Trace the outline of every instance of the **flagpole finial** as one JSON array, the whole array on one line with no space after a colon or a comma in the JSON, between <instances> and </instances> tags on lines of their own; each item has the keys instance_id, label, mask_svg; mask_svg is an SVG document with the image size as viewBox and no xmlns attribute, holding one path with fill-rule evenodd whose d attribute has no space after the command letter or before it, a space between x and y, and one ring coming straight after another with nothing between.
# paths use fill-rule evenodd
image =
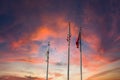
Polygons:
<instances>
[{"instance_id":1,"label":"flagpole finial","mask_svg":"<svg viewBox=\"0 0 120 80\"><path fill-rule=\"evenodd\" d=\"M67 40L68 42L69 40L70 42L71 34L70 22L68 22L68 26L69 24L68 29Z\"/></svg>"}]
</instances>

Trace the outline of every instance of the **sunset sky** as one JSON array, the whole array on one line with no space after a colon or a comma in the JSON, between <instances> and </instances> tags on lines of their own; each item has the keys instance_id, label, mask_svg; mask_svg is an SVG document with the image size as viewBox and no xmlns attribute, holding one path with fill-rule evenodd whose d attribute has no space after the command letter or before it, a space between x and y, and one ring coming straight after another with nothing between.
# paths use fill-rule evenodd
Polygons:
<instances>
[{"instance_id":1,"label":"sunset sky","mask_svg":"<svg viewBox=\"0 0 120 80\"><path fill-rule=\"evenodd\" d=\"M67 63L68 43L66 39L68 32L68 22L72 23L71 24L71 38L70 71L70 80L80 80L80 53L78 48L76 48L76 42L78 35L79 27L82 27L82 36L83 70L83 80L120 80L120 75L119 77L120 71L120 0L0 0L0 80L28 80L29 75L35 80L45 80L46 74L46 60L47 44L50 40L50 57L49 76L49 80L67 80Z\"/></svg>"}]
</instances>

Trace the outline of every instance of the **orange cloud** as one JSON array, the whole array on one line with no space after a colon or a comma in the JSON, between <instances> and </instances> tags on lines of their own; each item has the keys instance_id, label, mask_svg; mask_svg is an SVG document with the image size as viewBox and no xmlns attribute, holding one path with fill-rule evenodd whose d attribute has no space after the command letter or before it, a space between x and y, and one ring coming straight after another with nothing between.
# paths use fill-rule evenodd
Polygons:
<instances>
[{"instance_id":1,"label":"orange cloud","mask_svg":"<svg viewBox=\"0 0 120 80\"><path fill-rule=\"evenodd\" d=\"M27 76L29 77L26 76L26 77L12 76L4 75L5 76L0 76L0 79L3 80L30 80L28 79L37 80L47 80L44 78L32 77ZM49 78L49 80L52 80L52 78Z\"/></svg>"},{"instance_id":2,"label":"orange cloud","mask_svg":"<svg viewBox=\"0 0 120 80\"><path fill-rule=\"evenodd\" d=\"M68 31L68 22L66 21L64 16L63 15L61 16L57 16L57 18L49 17L51 18L44 16L42 17L42 21L47 23L44 23L37 28L37 29L32 32L34 33L29 33L29 35L25 34L24 35L24 36L19 39L20 40L14 41L11 43L11 47L13 50L16 49L22 51L26 53L37 53L38 51L39 46L38 46L34 44L29 43L30 42L35 41L33 40L41 41L45 41L50 38L54 38L55 39L51 41L56 41L56 45L54 46L50 46L53 48L55 48L57 46L56 50L61 52L59 53L62 53L62 51L65 51L65 45L63 48L63 45L57 45L58 40L66 41L67 42L66 40ZM75 37L77 29L77 28L73 22L71 22L71 27L72 37ZM29 50L22 46L26 46L28 42L30 45L31 49L29 49Z\"/></svg>"},{"instance_id":3,"label":"orange cloud","mask_svg":"<svg viewBox=\"0 0 120 80\"><path fill-rule=\"evenodd\" d=\"M45 60L42 58L33 58L27 59L28 58L24 59L11 59L11 61L17 61L24 62L28 62L33 64L44 63Z\"/></svg>"},{"instance_id":4,"label":"orange cloud","mask_svg":"<svg viewBox=\"0 0 120 80\"><path fill-rule=\"evenodd\" d=\"M0 79L3 80L28 80L26 78L13 76L1 76Z\"/></svg>"},{"instance_id":5,"label":"orange cloud","mask_svg":"<svg viewBox=\"0 0 120 80\"><path fill-rule=\"evenodd\" d=\"M0 59L0 62L25 62L34 64L43 63L45 62L45 59L43 58L30 57L13 57L15 58L10 58Z\"/></svg>"},{"instance_id":6,"label":"orange cloud","mask_svg":"<svg viewBox=\"0 0 120 80\"><path fill-rule=\"evenodd\" d=\"M28 49L28 53L31 54L38 54L39 52L39 48L42 46L32 43L29 44L30 49Z\"/></svg>"},{"instance_id":7,"label":"orange cloud","mask_svg":"<svg viewBox=\"0 0 120 80\"><path fill-rule=\"evenodd\" d=\"M17 41L19 42L12 42L11 46L9 47L13 50L15 50L19 52L19 53L30 54L35 54L39 53L39 51L40 45L38 45L34 43L30 42L31 43L27 42L27 39L26 41L22 40ZM29 47L30 48L27 47L28 45ZM25 43L30 43L28 44Z\"/></svg>"},{"instance_id":8,"label":"orange cloud","mask_svg":"<svg viewBox=\"0 0 120 80\"><path fill-rule=\"evenodd\" d=\"M59 77L63 75L64 74L56 73L55 72L55 77Z\"/></svg>"},{"instance_id":9,"label":"orange cloud","mask_svg":"<svg viewBox=\"0 0 120 80\"><path fill-rule=\"evenodd\" d=\"M62 38L66 38L67 37L68 27L68 22L66 21L65 20L63 16L61 16L53 19L52 17L52 20L50 16L49 20L47 16L47 18L45 17L46 18L45 20L43 16L43 21L47 23L43 23L43 25L38 28L31 36L32 40L45 40L49 38L50 37L57 39ZM71 28L72 36L75 36L76 32L75 32L77 29L74 24L74 23L71 22Z\"/></svg>"},{"instance_id":10,"label":"orange cloud","mask_svg":"<svg viewBox=\"0 0 120 80\"><path fill-rule=\"evenodd\" d=\"M99 54L94 54L88 53L86 56L86 53L82 53L82 57L83 67L86 68L90 70L98 70L96 69L106 64L111 63L108 61L110 60L106 58ZM80 54L79 50L75 50L77 51L74 51L71 57L71 64L76 65L80 65Z\"/></svg>"},{"instance_id":11,"label":"orange cloud","mask_svg":"<svg viewBox=\"0 0 120 80\"><path fill-rule=\"evenodd\" d=\"M86 59L88 58L84 55L83 56L83 63L84 67L85 67L91 70L95 70L100 67L104 65L109 63L109 61L105 58L99 55L90 55L90 57L89 55L90 59Z\"/></svg>"},{"instance_id":12,"label":"orange cloud","mask_svg":"<svg viewBox=\"0 0 120 80\"><path fill-rule=\"evenodd\" d=\"M119 74L120 68L116 68L116 69L111 70L99 73L92 76L87 79L88 80L119 80L120 79Z\"/></svg>"},{"instance_id":13,"label":"orange cloud","mask_svg":"<svg viewBox=\"0 0 120 80\"><path fill-rule=\"evenodd\" d=\"M43 26L41 27L33 34L32 35L32 40L46 40L47 38L52 36L53 37L57 37L56 31L55 33L52 29L45 26Z\"/></svg>"},{"instance_id":14,"label":"orange cloud","mask_svg":"<svg viewBox=\"0 0 120 80\"><path fill-rule=\"evenodd\" d=\"M64 75L60 73L49 73L50 75L54 75L56 77L60 77Z\"/></svg>"}]
</instances>

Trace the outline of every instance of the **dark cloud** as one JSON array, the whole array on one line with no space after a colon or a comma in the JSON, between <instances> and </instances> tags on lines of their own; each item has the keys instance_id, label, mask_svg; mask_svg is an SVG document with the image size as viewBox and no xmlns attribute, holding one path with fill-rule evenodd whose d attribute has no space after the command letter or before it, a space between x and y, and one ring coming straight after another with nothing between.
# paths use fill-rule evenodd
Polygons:
<instances>
[{"instance_id":1,"label":"dark cloud","mask_svg":"<svg viewBox=\"0 0 120 80\"><path fill-rule=\"evenodd\" d=\"M117 0L116 1L112 0L108 1L99 0L97 1L91 0L87 2L86 2L84 6L83 15L81 16L83 20L82 21L81 25L83 28L83 36L87 36L91 40L93 40L92 44L97 44L95 45L94 46L94 50L95 50L97 54L102 54L103 57L108 58L108 60L113 61L111 60L115 61L113 60L118 60L120 57L118 57L120 52L120 42L119 38L120 34L119 32L120 28L119 27L120 23L119 25L120 17L119 15L120 11L120 5L119 7L120 2ZM94 34L95 36L92 39L92 37ZM96 40L99 41L95 43ZM91 39L90 38L91 35Z\"/></svg>"},{"instance_id":2,"label":"dark cloud","mask_svg":"<svg viewBox=\"0 0 120 80\"><path fill-rule=\"evenodd\" d=\"M24 1L22 0L16 1L14 0L10 1L6 0L6 1L1 0L1 1L0 5L1 3L0 9L1 9L0 13L1 11L0 18L0 37L10 42L10 43L16 41L17 41L22 38L24 37L25 39L29 40L29 36L35 31L36 31L41 24L46 24L49 22L42 22L42 16L47 16L45 15L53 16L54 19L56 15L59 16L61 14L69 14L67 15L71 14L75 14L72 12L75 12L77 7L79 6L75 4L81 3L76 1L74 2L70 1L66 0L67 1L62 0L58 1L59 0L55 1L57 0L52 0L48 2L48 0L44 0L38 1L40 0L32 1L34 0L28 1L29 0Z\"/></svg>"},{"instance_id":3,"label":"dark cloud","mask_svg":"<svg viewBox=\"0 0 120 80\"><path fill-rule=\"evenodd\" d=\"M17 1L13 0L12 1L6 0L7 1L1 0L0 3L0 39L4 41L5 42L0 43L0 53L2 56L7 58L16 56L17 57L25 56L27 57L28 55L26 53L30 54L28 53L31 51L32 47L30 47L31 43L36 44L31 41L31 35L43 25L45 24L49 24L49 21L44 22L43 18L45 17L43 16L47 16L48 19L50 15L51 17L47 20L51 20L50 21L54 19L54 21L51 25L54 27L56 23L57 17L61 16L61 14L69 15L67 17L71 14L74 14L78 8L78 6L80 2L75 1L75 2L70 1L66 0L67 1L62 0L58 1L54 0L49 1L47 0L30 0L32 1L25 0L27 1L21 0ZM54 29L53 27L52 29ZM48 26L49 28L49 25Z\"/></svg>"},{"instance_id":4,"label":"dark cloud","mask_svg":"<svg viewBox=\"0 0 120 80\"><path fill-rule=\"evenodd\" d=\"M59 62L54 65L61 66L65 66L67 64Z\"/></svg>"}]
</instances>

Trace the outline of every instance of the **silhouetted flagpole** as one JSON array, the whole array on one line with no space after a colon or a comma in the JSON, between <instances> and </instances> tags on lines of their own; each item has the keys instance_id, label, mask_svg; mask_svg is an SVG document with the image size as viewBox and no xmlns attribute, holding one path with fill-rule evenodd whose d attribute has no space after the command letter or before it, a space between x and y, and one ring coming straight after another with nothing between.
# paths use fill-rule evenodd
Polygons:
<instances>
[{"instance_id":1,"label":"silhouetted flagpole","mask_svg":"<svg viewBox=\"0 0 120 80\"><path fill-rule=\"evenodd\" d=\"M47 67L46 76L46 80L48 80L48 76L49 66L49 52L50 42L48 42L48 46L47 57Z\"/></svg>"},{"instance_id":2,"label":"silhouetted flagpole","mask_svg":"<svg viewBox=\"0 0 120 80\"><path fill-rule=\"evenodd\" d=\"M82 28L80 26L79 33L76 43L77 48L79 48L80 50L80 72L81 80L82 80L82 75L83 77L82 72L82 49L81 38ZM80 48L79 47L80 44Z\"/></svg>"},{"instance_id":3,"label":"silhouetted flagpole","mask_svg":"<svg viewBox=\"0 0 120 80\"><path fill-rule=\"evenodd\" d=\"M82 30L80 26L80 41L79 39L80 43L79 42L80 46L80 68L81 76L81 80L82 80L82 51L81 40L81 36Z\"/></svg>"},{"instance_id":4,"label":"silhouetted flagpole","mask_svg":"<svg viewBox=\"0 0 120 80\"><path fill-rule=\"evenodd\" d=\"M70 39L71 35L70 28L70 22L69 22L68 35L67 35L68 47L68 65L67 76L67 80L69 80L69 73L70 65L69 67L70 63Z\"/></svg>"}]
</instances>

